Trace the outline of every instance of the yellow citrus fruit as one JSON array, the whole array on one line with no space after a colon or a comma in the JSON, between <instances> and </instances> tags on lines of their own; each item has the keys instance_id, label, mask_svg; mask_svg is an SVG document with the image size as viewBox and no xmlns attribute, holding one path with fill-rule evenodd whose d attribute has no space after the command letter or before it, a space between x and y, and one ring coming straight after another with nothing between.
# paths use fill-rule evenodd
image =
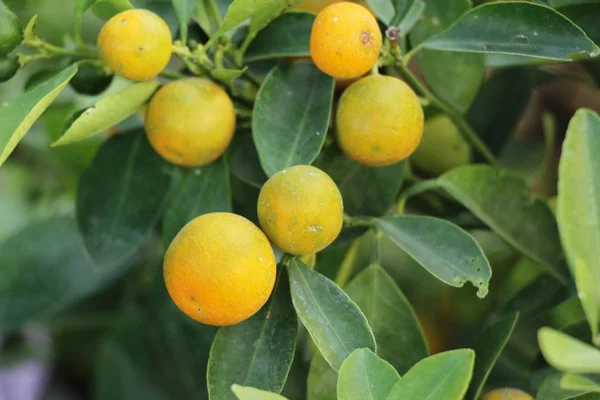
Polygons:
<instances>
[{"instance_id":1,"label":"yellow citrus fruit","mask_svg":"<svg viewBox=\"0 0 600 400\"><path fill-rule=\"evenodd\" d=\"M520 390L511 388L500 388L489 392L481 398L484 400L534 400L534 397Z\"/></svg>"},{"instance_id":2,"label":"yellow citrus fruit","mask_svg":"<svg viewBox=\"0 0 600 400\"><path fill-rule=\"evenodd\" d=\"M438 175L457 167L470 163L472 159L472 151L470 146L460 133L449 117L445 115L439 115L425 121L423 136L419 145L411 157L411 162L420 170L433 175Z\"/></svg>"},{"instance_id":3,"label":"yellow citrus fruit","mask_svg":"<svg viewBox=\"0 0 600 400\"><path fill-rule=\"evenodd\" d=\"M347 79L361 76L371 69L376 63L381 49L382 35L376 20L369 10L355 3L341 2L330 5L320 11L313 23L310 40L310 51L312 59L319 69L325 73L336 78Z\"/></svg>"},{"instance_id":4,"label":"yellow citrus fruit","mask_svg":"<svg viewBox=\"0 0 600 400\"><path fill-rule=\"evenodd\" d=\"M145 129L150 142L155 150L165 159L176 164L189 167L209 164L223 154L231 142L235 128L235 111L233 103L228 95L220 86L209 80L201 78L187 78L170 82L159 90L151 99L145 118Z\"/></svg>"},{"instance_id":5,"label":"yellow citrus fruit","mask_svg":"<svg viewBox=\"0 0 600 400\"><path fill-rule=\"evenodd\" d=\"M122 12L109 19L102 28L98 38L98 46L107 64L112 71L126 78L137 81L148 80L153 78L163 70L169 61L172 51L172 39L170 31L166 23L157 15L147 10L136 9Z\"/></svg>"},{"instance_id":6,"label":"yellow citrus fruit","mask_svg":"<svg viewBox=\"0 0 600 400\"><path fill-rule=\"evenodd\" d=\"M259 228L243 217L229 213L210 213L198 217L184 226L171 243L166 253L164 263L164 278L169 294L178 308L194 320L210 325L223 326L235 324L252 316L266 303L273 289L276 276L276 262L274 253L267 238Z\"/></svg>"},{"instance_id":7,"label":"yellow citrus fruit","mask_svg":"<svg viewBox=\"0 0 600 400\"><path fill-rule=\"evenodd\" d=\"M324 172L317 168L307 165L300 165L285 169L272 176L265 184L261 190L258 201L257 211L260 224L263 230L272 242L283 251L297 255L305 255L317 252L323 249L333 242L340 232L343 222L343 204L342 197L334 181Z\"/></svg>"},{"instance_id":8,"label":"yellow citrus fruit","mask_svg":"<svg viewBox=\"0 0 600 400\"><path fill-rule=\"evenodd\" d=\"M336 130L338 143L342 151L350 158L361 164L369 166L383 166L393 164L407 158L418 146L423 133L424 117L422 107L417 97L410 87L400 80L394 77L378 75L370 75L352 84L345 90L340 99L336 116Z\"/></svg>"}]
</instances>

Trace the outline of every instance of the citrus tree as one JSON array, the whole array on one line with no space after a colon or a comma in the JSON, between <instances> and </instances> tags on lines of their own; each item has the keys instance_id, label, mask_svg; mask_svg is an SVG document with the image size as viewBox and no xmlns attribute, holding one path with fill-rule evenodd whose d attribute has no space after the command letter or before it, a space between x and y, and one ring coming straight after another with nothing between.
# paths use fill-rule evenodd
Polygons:
<instances>
[{"instance_id":1,"label":"citrus tree","mask_svg":"<svg viewBox=\"0 0 600 400\"><path fill-rule=\"evenodd\" d=\"M0 0L0 99L0 357L5 374L0 374L0 397L28 389L32 398L163 399L457 400L498 399L600 399L600 195L600 73L600 3L594 0L479 1L463 0L373 0L350 2L326 0ZM24 369L28 361L41 369L35 373ZM19 386L19 375L37 383Z\"/></svg>"}]
</instances>

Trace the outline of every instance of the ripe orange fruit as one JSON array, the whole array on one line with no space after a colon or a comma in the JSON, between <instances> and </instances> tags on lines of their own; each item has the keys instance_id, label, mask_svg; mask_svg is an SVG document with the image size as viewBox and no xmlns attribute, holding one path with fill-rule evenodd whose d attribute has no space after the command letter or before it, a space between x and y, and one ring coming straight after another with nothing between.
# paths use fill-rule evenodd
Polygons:
<instances>
[{"instance_id":1,"label":"ripe orange fruit","mask_svg":"<svg viewBox=\"0 0 600 400\"><path fill-rule=\"evenodd\" d=\"M402 81L394 77L378 75L370 75L350 85L341 96L336 115L336 130L338 143L342 151L350 158L361 164L369 166L383 166L396 163L408 157L418 146L423 133L424 119L423 109L417 97L411 88Z\"/></svg>"},{"instance_id":2,"label":"ripe orange fruit","mask_svg":"<svg viewBox=\"0 0 600 400\"><path fill-rule=\"evenodd\" d=\"M235 129L235 109L232 101L226 92L219 86L210 80L199 78L187 78L170 82L159 90L151 100L145 118L145 130L152 146L162 157L171 162L179 165L191 167L209 164L223 154L231 142Z\"/></svg>"},{"instance_id":3,"label":"ripe orange fruit","mask_svg":"<svg viewBox=\"0 0 600 400\"><path fill-rule=\"evenodd\" d=\"M297 255L305 255L317 252L323 249L333 242L340 232L343 224L343 203L341 195L336 185L328 175L319 169L308 165L300 165L285 169L272 176L262 188L259 196L257 209L259 221L263 230L272 242L283 251Z\"/></svg>"},{"instance_id":4,"label":"ripe orange fruit","mask_svg":"<svg viewBox=\"0 0 600 400\"><path fill-rule=\"evenodd\" d=\"M164 263L164 278L169 294L178 308L194 320L210 325L223 326L235 324L252 316L266 303L273 289L276 276L276 260L268 239L253 223L243 217L229 213L209 213L196 218L185 226L172 241L166 253Z\"/></svg>"},{"instance_id":5,"label":"ripe orange fruit","mask_svg":"<svg viewBox=\"0 0 600 400\"><path fill-rule=\"evenodd\" d=\"M489 392L481 398L484 400L534 400L534 398L528 394L522 391L517 389L507 388L500 388Z\"/></svg>"},{"instance_id":6,"label":"ripe orange fruit","mask_svg":"<svg viewBox=\"0 0 600 400\"><path fill-rule=\"evenodd\" d=\"M128 79L139 81L152 79L164 69L170 58L172 51L172 39L170 31L166 23L157 15L147 10L136 9L122 12L109 19L102 28L98 38L98 46L107 64L112 71Z\"/></svg>"},{"instance_id":7,"label":"ripe orange fruit","mask_svg":"<svg viewBox=\"0 0 600 400\"><path fill-rule=\"evenodd\" d=\"M321 71L333 77L346 79L359 77L369 71L376 63L380 52L382 41L382 35L376 20L369 10L357 4L348 2L340 2L331 5L320 11L315 20L312 27L310 42L310 50L313 61Z\"/></svg>"},{"instance_id":8,"label":"ripe orange fruit","mask_svg":"<svg viewBox=\"0 0 600 400\"><path fill-rule=\"evenodd\" d=\"M343 0L305 0L301 2L290 7L290 10L304 11L308 12L317 13L326 7L332 4L341 2ZM362 0L360 1L355 2L362 5L365 7L367 7L366 1Z\"/></svg>"}]
</instances>

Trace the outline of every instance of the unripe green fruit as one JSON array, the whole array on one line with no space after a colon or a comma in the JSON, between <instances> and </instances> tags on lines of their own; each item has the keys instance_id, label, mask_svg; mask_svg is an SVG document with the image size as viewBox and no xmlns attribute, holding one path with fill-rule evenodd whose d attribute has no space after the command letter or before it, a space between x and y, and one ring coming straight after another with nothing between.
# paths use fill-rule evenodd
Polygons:
<instances>
[{"instance_id":1,"label":"unripe green fruit","mask_svg":"<svg viewBox=\"0 0 600 400\"><path fill-rule=\"evenodd\" d=\"M18 60L14 57L0 57L0 82L5 82L12 78L16 73L20 66Z\"/></svg>"},{"instance_id":2,"label":"unripe green fruit","mask_svg":"<svg viewBox=\"0 0 600 400\"><path fill-rule=\"evenodd\" d=\"M418 169L428 174L435 175L441 174L451 169L470 163L472 159L472 151L469 145L460 134L458 130L448 116L444 115L438 115L426 121L422 140L410 159L414 166Z\"/></svg>"},{"instance_id":3,"label":"unripe green fruit","mask_svg":"<svg viewBox=\"0 0 600 400\"><path fill-rule=\"evenodd\" d=\"M22 32L19 20L18 20L17 16L2 4L0 2L0 56L4 56L8 54L18 46L22 39Z\"/></svg>"},{"instance_id":4,"label":"unripe green fruit","mask_svg":"<svg viewBox=\"0 0 600 400\"><path fill-rule=\"evenodd\" d=\"M103 69L96 66L84 63L80 65L78 71L75 76L71 79L70 84L73 89L78 93L88 95L96 95L102 93L111 83L113 78L113 74L107 74Z\"/></svg>"}]
</instances>

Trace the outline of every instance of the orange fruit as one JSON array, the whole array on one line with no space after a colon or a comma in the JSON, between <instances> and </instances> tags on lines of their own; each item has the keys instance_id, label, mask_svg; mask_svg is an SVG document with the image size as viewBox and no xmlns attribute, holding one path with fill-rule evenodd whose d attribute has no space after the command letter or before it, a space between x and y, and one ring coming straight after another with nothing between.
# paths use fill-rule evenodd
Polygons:
<instances>
[{"instance_id":1,"label":"orange fruit","mask_svg":"<svg viewBox=\"0 0 600 400\"><path fill-rule=\"evenodd\" d=\"M149 140L155 150L164 158L172 163L188 167L206 165L220 157L225 151L231 142L235 129L235 111L233 103L229 96L220 86L209 80L201 78L187 78L170 82L159 90L151 99L145 118L145 130Z\"/></svg>"},{"instance_id":2,"label":"orange fruit","mask_svg":"<svg viewBox=\"0 0 600 400\"><path fill-rule=\"evenodd\" d=\"M518 389L506 388L500 388L489 392L482 397L482 400L534 400L534 397Z\"/></svg>"},{"instance_id":3,"label":"orange fruit","mask_svg":"<svg viewBox=\"0 0 600 400\"><path fill-rule=\"evenodd\" d=\"M369 166L384 166L396 163L408 157L419 145L423 133L424 119L423 110L418 98L410 87L402 81L394 77L378 75L371 75L355 82L346 89L340 99L336 115L336 131L338 143L342 151L350 158L361 164Z\"/></svg>"},{"instance_id":4,"label":"orange fruit","mask_svg":"<svg viewBox=\"0 0 600 400\"><path fill-rule=\"evenodd\" d=\"M315 13L319 12L326 7L332 4L341 2L343 0L305 0L300 3L293 5L289 10L303 11ZM364 6L364 7L368 7L364 0L362 1L357 1L355 2Z\"/></svg>"},{"instance_id":5,"label":"orange fruit","mask_svg":"<svg viewBox=\"0 0 600 400\"><path fill-rule=\"evenodd\" d=\"M98 46L108 67L114 72L130 80L140 81L152 79L156 76L166 67L172 52L172 37L167 24L157 15L147 10L135 9L119 13L106 22L102 28L98 38Z\"/></svg>"},{"instance_id":6,"label":"orange fruit","mask_svg":"<svg viewBox=\"0 0 600 400\"><path fill-rule=\"evenodd\" d=\"M166 253L164 263L164 279L169 293L176 306L192 319L205 324L220 326L232 325L251 317L266 303L273 289L276 275L276 260L268 239L253 223L243 217L229 213L209 213L196 218L183 227L170 245Z\"/></svg>"},{"instance_id":7,"label":"orange fruit","mask_svg":"<svg viewBox=\"0 0 600 400\"><path fill-rule=\"evenodd\" d=\"M310 51L313 61L321 71L335 78L346 79L359 77L369 71L376 63L380 52L382 41L382 35L376 20L369 10L357 4L348 2L340 2L328 6L319 12L313 24L310 39Z\"/></svg>"},{"instance_id":8,"label":"orange fruit","mask_svg":"<svg viewBox=\"0 0 600 400\"><path fill-rule=\"evenodd\" d=\"M285 169L272 176L264 185L259 194L257 211L260 224L263 230L272 242L285 252L297 255L306 255L318 252L333 242L340 232L343 224L343 204L342 197L334 181L324 172L317 168L307 165L300 165Z\"/></svg>"}]
</instances>

